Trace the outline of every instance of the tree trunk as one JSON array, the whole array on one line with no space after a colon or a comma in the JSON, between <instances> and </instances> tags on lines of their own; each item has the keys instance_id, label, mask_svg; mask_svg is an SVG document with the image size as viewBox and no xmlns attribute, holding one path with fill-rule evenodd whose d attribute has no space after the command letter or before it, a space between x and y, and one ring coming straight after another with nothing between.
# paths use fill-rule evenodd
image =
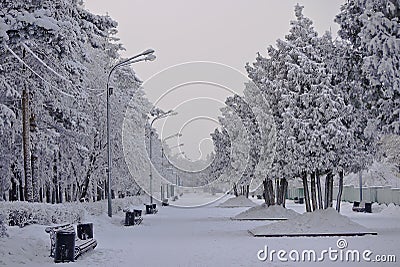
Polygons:
<instances>
[{"instance_id":1,"label":"tree trunk","mask_svg":"<svg viewBox=\"0 0 400 267\"><path fill-rule=\"evenodd\" d=\"M270 200L268 193L268 184L266 178L263 182L263 189L264 187L263 194L264 200L266 205L269 206L271 205Z\"/></svg>"},{"instance_id":2,"label":"tree trunk","mask_svg":"<svg viewBox=\"0 0 400 267\"><path fill-rule=\"evenodd\" d=\"M51 203L52 197L52 196L49 184L46 182L46 203Z\"/></svg>"},{"instance_id":3,"label":"tree trunk","mask_svg":"<svg viewBox=\"0 0 400 267\"><path fill-rule=\"evenodd\" d=\"M286 199L288 184L287 180L284 177L283 179L284 183L283 184L283 195L282 206L285 207L286 207Z\"/></svg>"},{"instance_id":4,"label":"tree trunk","mask_svg":"<svg viewBox=\"0 0 400 267\"><path fill-rule=\"evenodd\" d=\"M264 196L265 202L267 206L275 205L275 196L273 188L273 183L271 179L266 179L263 181L264 191Z\"/></svg>"},{"instance_id":5,"label":"tree trunk","mask_svg":"<svg viewBox=\"0 0 400 267\"><path fill-rule=\"evenodd\" d=\"M330 181L329 183L330 176L329 172L328 172L325 178L325 188L324 192L325 190L324 205L324 209L327 209L329 206L329 187Z\"/></svg>"},{"instance_id":6,"label":"tree trunk","mask_svg":"<svg viewBox=\"0 0 400 267\"><path fill-rule=\"evenodd\" d=\"M237 198L239 194L238 195L237 186L238 185L234 184L233 187L234 194Z\"/></svg>"},{"instance_id":7,"label":"tree trunk","mask_svg":"<svg viewBox=\"0 0 400 267\"><path fill-rule=\"evenodd\" d=\"M321 186L321 182L319 172L317 168L315 175L316 173L316 183L317 187L318 201L318 207L319 209L323 209L322 191Z\"/></svg>"},{"instance_id":8,"label":"tree trunk","mask_svg":"<svg viewBox=\"0 0 400 267\"><path fill-rule=\"evenodd\" d=\"M332 207L333 193L333 175L331 171L329 171L326 176L325 185L325 209L329 207Z\"/></svg>"},{"instance_id":9,"label":"tree trunk","mask_svg":"<svg viewBox=\"0 0 400 267\"><path fill-rule=\"evenodd\" d=\"M29 117L30 119L29 110L29 93L28 89L24 88L22 94L22 117L23 121L22 125L23 151L24 171L25 183L25 191L26 189L25 196L26 200L33 203L32 181L31 162L30 139L30 128Z\"/></svg>"},{"instance_id":10,"label":"tree trunk","mask_svg":"<svg viewBox=\"0 0 400 267\"><path fill-rule=\"evenodd\" d=\"M246 187L246 198L249 198L249 193L250 187L249 183Z\"/></svg>"},{"instance_id":11,"label":"tree trunk","mask_svg":"<svg viewBox=\"0 0 400 267\"><path fill-rule=\"evenodd\" d=\"M37 161L38 159L37 154L37 150L36 146L35 146L32 152L31 158L31 162L32 180L32 186L33 200L34 202L38 202L40 201L39 192L39 187Z\"/></svg>"},{"instance_id":12,"label":"tree trunk","mask_svg":"<svg viewBox=\"0 0 400 267\"><path fill-rule=\"evenodd\" d=\"M273 181L270 179L267 180L268 190L269 194L270 202L271 205L275 205L275 194L273 186Z\"/></svg>"},{"instance_id":13,"label":"tree trunk","mask_svg":"<svg viewBox=\"0 0 400 267\"><path fill-rule=\"evenodd\" d=\"M286 197L287 186L288 184L286 179L285 178L281 178L279 184L279 195L278 197L279 201L277 201L277 204L282 206L285 207L285 203Z\"/></svg>"},{"instance_id":14,"label":"tree trunk","mask_svg":"<svg viewBox=\"0 0 400 267\"><path fill-rule=\"evenodd\" d=\"M333 180L334 176L333 173L331 173L329 183L330 181L329 186L329 207L332 207L333 205L333 184L334 178Z\"/></svg>"},{"instance_id":15,"label":"tree trunk","mask_svg":"<svg viewBox=\"0 0 400 267\"><path fill-rule=\"evenodd\" d=\"M339 213L340 211L341 205L341 201L343 189L343 182L344 174L342 169L340 172L339 170L339 186L337 198L336 209Z\"/></svg>"},{"instance_id":16,"label":"tree trunk","mask_svg":"<svg viewBox=\"0 0 400 267\"><path fill-rule=\"evenodd\" d=\"M278 179L276 179L276 195L277 195L276 199L276 203L277 205L281 205L282 203L281 191L280 180Z\"/></svg>"},{"instance_id":17,"label":"tree trunk","mask_svg":"<svg viewBox=\"0 0 400 267\"><path fill-rule=\"evenodd\" d=\"M316 189L315 172L312 172L311 175L311 195L312 207L312 211L315 211L317 208L317 202Z\"/></svg>"},{"instance_id":18,"label":"tree trunk","mask_svg":"<svg viewBox=\"0 0 400 267\"><path fill-rule=\"evenodd\" d=\"M91 156L90 165L86 173L85 178L82 189L82 192L79 198L81 201L81 199L85 199L87 196L88 189L91 178L92 173L94 169L92 164L94 164L96 160L94 155L92 154ZM107 185L106 183L106 188L108 188ZM106 191L107 193L107 190Z\"/></svg>"},{"instance_id":19,"label":"tree trunk","mask_svg":"<svg viewBox=\"0 0 400 267\"><path fill-rule=\"evenodd\" d=\"M12 178L11 181L11 189L9 191L9 199L10 201L14 201L18 200L17 191L17 184L14 178Z\"/></svg>"},{"instance_id":20,"label":"tree trunk","mask_svg":"<svg viewBox=\"0 0 400 267\"><path fill-rule=\"evenodd\" d=\"M303 183L304 195L304 199L306 207L306 211L309 212L311 212L311 208L309 192L308 185L307 177L307 173L305 172L303 172L302 179Z\"/></svg>"},{"instance_id":21,"label":"tree trunk","mask_svg":"<svg viewBox=\"0 0 400 267\"><path fill-rule=\"evenodd\" d=\"M72 188L72 201L75 201L73 202L77 201L77 187L75 183L73 183Z\"/></svg>"}]
</instances>

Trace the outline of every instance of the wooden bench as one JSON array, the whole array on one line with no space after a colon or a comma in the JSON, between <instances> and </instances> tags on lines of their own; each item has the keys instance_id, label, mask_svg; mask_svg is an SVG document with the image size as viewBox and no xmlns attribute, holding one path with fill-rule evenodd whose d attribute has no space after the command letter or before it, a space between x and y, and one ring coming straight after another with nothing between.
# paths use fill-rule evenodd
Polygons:
<instances>
[{"instance_id":1,"label":"wooden bench","mask_svg":"<svg viewBox=\"0 0 400 267\"><path fill-rule=\"evenodd\" d=\"M133 210L127 209L122 210L126 213L125 218L125 222L124 224L125 226L138 225L143 221L142 214L142 210L136 209Z\"/></svg>"},{"instance_id":2,"label":"wooden bench","mask_svg":"<svg viewBox=\"0 0 400 267\"><path fill-rule=\"evenodd\" d=\"M370 203L362 201L361 203L357 201L354 201L353 204L352 210L357 212L361 212L372 213L372 203Z\"/></svg>"},{"instance_id":3,"label":"wooden bench","mask_svg":"<svg viewBox=\"0 0 400 267\"><path fill-rule=\"evenodd\" d=\"M88 251L95 248L97 245L97 241L93 237L93 233L89 234L90 235L79 233L81 234L76 235L74 226L71 224L66 224L57 226L50 227L46 227L45 230L46 233L49 233L50 237L51 246L50 253L50 257L53 257L55 262L65 262L72 261L76 260L79 256ZM74 249L71 256L71 252L68 256L63 253L60 257L56 257L56 251L57 235L62 235L69 236L73 236L74 240L73 245L74 243ZM87 239L81 239L77 237L80 236ZM78 227L79 230L79 224Z\"/></svg>"},{"instance_id":4,"label":"wooden bench","mask_svg":"<svg viewBox=\"0 0 400 267\"><path fill-rule=\"evenodd\" d=\"M146 207L146 214L156 214L158 211L156 207L156 204L154 203L152 204L144 204Z\"/></svg>"},{"instance_id":5,"label":"wooden bench","mask_svg":"<svg viewBox=\"0 0 400 267\"><path fill-rule=\"evenodd\" d=\"M162 204L162 206L169 206L168 199L163 199Z\"/></svg>"}]
</instances>

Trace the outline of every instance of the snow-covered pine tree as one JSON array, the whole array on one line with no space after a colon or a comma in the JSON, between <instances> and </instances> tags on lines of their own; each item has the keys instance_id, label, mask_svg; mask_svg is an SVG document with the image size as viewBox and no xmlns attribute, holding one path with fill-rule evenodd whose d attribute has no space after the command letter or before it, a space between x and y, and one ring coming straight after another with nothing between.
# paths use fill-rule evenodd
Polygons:
<instances>
[{"instance_id":1,"label":"snow-covered pine tree","mask_svg":"<svg viewBox=\"0 0 400 267\"><path fill-rule=\"evenodd\" d=\"M354 63L354 71L360 73L362 79L363 99L366 103L372 114L378 121L380 129L384 133L400 134L400 65L399 61L400 45L400 34L399 30L400 16L400 2L396 0L349 0L342 6L340 14L337 15L336 22L340 25L339 36L343 39L348 41Z\"/></svg>"},{"instance_id":2,"label":"snow-covered pine tree","mask_svg":"<svg viewBox=\"0 0 400 267\"><path fill-rule=\"evenodd\" d=\"M3 67L0 71L2 83L8 85L0 92L7 95L5 106L14 113L9 118L16 118L7 140L15 140L16 149L12 150L11 162L5 162L4 168L7 172L11 172L12 176L1 176L6 179L7 189L11 183L10 200L24 199L23 192L22 166L20 158L21 152L21 111L20 102L16 101L20 96L20 70L22 63L16 59L21 57L21 47L26 49L27 55L24 61L29 67L29 75L26 79L31 88L32 110L31 126L32 160L34 174L38 175L40 200L50 202L68 201L89 197L95 200L96 196L105 197L104 191L105 117L104 95L97 95L105 91L105 84L108 70L118 58L119 44L111 42L117 23L106 16L96 16L80 8L74 0L42 1L7 1L1 2L0 27L0 47L3 57L1 58ZM117 103L124 99L123 104L113 105L115 114L121 117L133 92L124 90L111 100ZM114 121L113 143L118 142L122 122L121 119ZM126 170L121 160L122 150L117 143L115 148L118 170ZM121 70L119 77L122 83L126 80L134 79L133 72ZM141 91L137 102L139 112L134 114L142 119L141 107L146 105ZM138 82L130 82L130 88L137 89ZM120 181L127 178L125 172ZM103 188L102 192L96 192L98 188ZM8 114L5 108L2 116Z\"/></svg>"},{"instance_id":3,"label":"snow-covered pine tree","mask_svg":"<svg viewBox=\"0 0 400 267\"><path fill-rule=\"evenodd\" d=\"M333 173L339 173L342 178L343 171L350 171L356 164L356 156L359 152L357 145L364 141L364 130L367 126L356 119L350 120L354 110L353 103L349 101L348 87L337 86L332 78L334 65L331 59L336 49L329 35L319 38L312 26L312 22L302 14L303 7L296 5L295 10L296 20L291 22L290 32L285 39L277 41L277 48L269 47L268 52L269 58L258 57L252 68L248 66L249 75L262 90L269 104L277 130L276 156L269 174L276 177L288 176L293 177L299 176L303 179L307 212L321 206L321 192L318 178L320 173L329 173L328 177L331 178ZM312 205L309 196L308 173L311 177ZM315 192L319 192L318 199Z\"/></svg>"}]
</instances>

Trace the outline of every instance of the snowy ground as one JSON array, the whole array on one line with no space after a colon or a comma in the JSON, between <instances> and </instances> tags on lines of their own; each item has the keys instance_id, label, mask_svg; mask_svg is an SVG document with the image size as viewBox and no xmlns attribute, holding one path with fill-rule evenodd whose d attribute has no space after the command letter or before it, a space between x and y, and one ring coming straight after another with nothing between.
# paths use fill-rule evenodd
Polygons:
<instances>
[{"instance_id":1,"label":"snowy ground","mask_svg":"<svg viewBox=\"0 0 400 267\"><path fill-rule=\"evenodd\" d=\"M256 238L247 233L249 229L268 224L273 222L259 221L234 221L230 218L249 208L219 208L215 206L225 201L225 198L209 206L198 208L186 208L160 207L158 215L145 215L142 225L130 227L122 227L123 213L110 219L105 215L89 217L88 221L94 222L94 233L99 245L96 249L80 258L75 263L55 264L49 256L49 237L44 231L45 226L33 225L21 229L17 227L7 227L10 238L0 239L0 265L11 266L88 266L238 266L343 266L343 262L332 262L328 260L311 264L307 262L301 264L292 262L281 263L277 260L261 262L257 257L257 253L266 246L270 249L278 250L283 249L289 251L295 249L301 251L307 249L322 250L330 247L336 248L337 237L310 237ZM400 252L399 243L400 237L400 211L395 207L390 207L386 215L377 213L369 214L351 212L351 204L345 202L341 212L353 221L379 233L377 236L351 237L345 237L349 249L370 250L375 254L395 254L399 262ZM399 266L395 263L367 264L363 262L348 264L352 266ZM304 212L304 206L290 202L286 205L298 212Z\"/></svg>"}]
</instances>

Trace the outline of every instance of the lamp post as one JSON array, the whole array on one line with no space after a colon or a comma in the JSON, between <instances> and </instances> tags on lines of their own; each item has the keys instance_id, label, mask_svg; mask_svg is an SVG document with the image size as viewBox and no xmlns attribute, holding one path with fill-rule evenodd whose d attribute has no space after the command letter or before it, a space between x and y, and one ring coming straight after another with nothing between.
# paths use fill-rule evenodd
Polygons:
<instances>
[{"instance_id":1,"label":"lamp post","mask_svg":"<svg viewBox=\"0 0 400 267\"><path fill-rule=\"evenodd\" d=\"M166 137L162 139L161 148L161 167L164 168L163 157L164 159L164 144L167 142L165 141L173 138L178 137L178 138L182 136L183 135L179 132L174 134L173 134ZM163 184L161 184L161 199L164 200L164 188L165 188ZM165 175L165 172L162 174ZM165 165L166 166L169 164Z\"/></svg>"},{"instance_id":2,"label":"lamp post","mask_svg":"<svg viewBox=\"0 0 400 267\"><path fill-rule=\"evenodd\" d=\"M176 172L175 175L175 179L176 183L175 181L176 186L180 186L179 179L180 181L179 175L178 177L178 172ZM181 154L182 156L182 157L186 158L186 155L184 151L182 151L178 153L173 156L178 158ZM180 147L184 145L184 143L180 143L182 144L179 144L171 148L172 150L172 148L176 148Z\"/></svg>"},{"instance_id":3,"label":"lamp post","mask_svg":"<svg viewBox=\"0 0 400 267\"><path fill-rule=\"evenodd\" d=\"M157 116L151 121L150 128L150 134L149 147L150 169L149 177L150 179L150 204L153 204L153 200L152 183L153 178L152 175L152 143L153 129L152 127L155 121L159 119L166 118L166 117L175 115L178 113L171 110L169 111L161 114Z\"/></svg>"},{"instance_id":4,"label":"lamp post","mask_svg":"<svg viewBox=\"0 0 400 267\"><path fill-rule=\"evenodd\" d=\"M152 54L155 52L153 49L149 49L139 54L122 61L113 66L108 74L107 83L106 96L107 94L106 111L107 109L106 116L106 123L107 145L107 166L106 173L107 171L108 194L108 217L112 217L111 193L111 175L112 167L111 156L110 133L110 102L111 88L109 87L110 83L110 79L112 74L117 67L125 66L136 63L142 61L153 61L156 57Z\"/></svg>"},{"instance_id":5,"label":"lamp post","mask_svg":"<svg viewBox=\"0 0 400 267\"><path fill-rule=\"evenodd\" d=\"M161 158L162 162L162 166L163 166L164 150L163 143L164 145L165 141L175 137L180 137L183 135L179 132L175 134L173 134L168 136L163 139L162 138L161 150L162 154L161 152L162 160Z\"/></svg>"}]
</instances>

